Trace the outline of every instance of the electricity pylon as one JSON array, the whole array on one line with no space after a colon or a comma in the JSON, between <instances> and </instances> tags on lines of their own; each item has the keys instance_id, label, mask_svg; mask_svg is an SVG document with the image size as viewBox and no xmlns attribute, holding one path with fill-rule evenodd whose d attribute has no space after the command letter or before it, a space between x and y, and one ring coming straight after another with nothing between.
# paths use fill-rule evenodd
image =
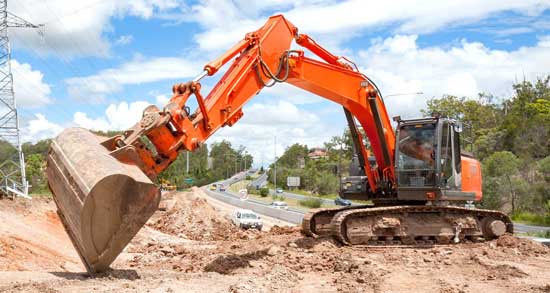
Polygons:
<instances>
[{"instance_id":1,"label":"electricity pylon","mask_svg":"<svg viewBox=\"0 0 550 293\"><path fill-rule=\"evenodd\" d=\"M25 172L25 159L22 150L16 99L14 95L13 84L13 77L11 71L10 43L8 36L8 27L25 28L39 28L40 26L31 23L7 11L7 0L0 0L0 148L2 152L0 156L0 194L21 196L28 198L28 184Z\"/></svg>"}]
</instances>

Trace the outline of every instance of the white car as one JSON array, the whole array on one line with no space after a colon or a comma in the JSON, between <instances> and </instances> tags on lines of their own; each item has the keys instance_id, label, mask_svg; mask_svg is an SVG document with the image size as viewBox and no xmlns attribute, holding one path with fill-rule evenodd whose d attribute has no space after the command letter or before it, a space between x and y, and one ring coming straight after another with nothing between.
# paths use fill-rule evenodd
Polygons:
<instances>
[{"instance_id":1,"label":"white car","mask_svg":"<svg viewBox=\"0 0 550 293\"><path fill-rule=\"evenodd\" d=\"M287 210L288 208L288 204L286 202L282 201L276 201L272 202L271 206L272 208L281 209Z\"/></svg>"},{"instance_id":2,"label":"white car","mask_svg":"<svg viewBox=\"0 0 550 293\"><path fill-rule=\"evenodd\" d=\"M256 229L260 231L262 230L263 224L261 218L256 213L251 210L244 209L240 209L235 211L232 217L232 222L236 225L243 229Z\"/></svg>"}]
</instances>

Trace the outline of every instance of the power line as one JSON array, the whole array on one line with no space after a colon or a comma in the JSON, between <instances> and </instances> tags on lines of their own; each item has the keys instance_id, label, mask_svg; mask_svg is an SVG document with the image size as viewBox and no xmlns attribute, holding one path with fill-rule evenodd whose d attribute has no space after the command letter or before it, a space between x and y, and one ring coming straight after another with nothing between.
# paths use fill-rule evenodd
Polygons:
<instances>
[{"instance_id":1,"label":"power line","mask_svg":"<svg viewBox=\"0 0 550 293\"><path fill-rule=\"evenodd\" d=\"M55 18L48 21L44 22L44 25L49 24L55 22L61 21L61 19L66 17L74 15L84 10L85 10L89 9L98 4L104 4L108 3L108 2L104 0L100 0L87 5L86 5L71 12L64 14L60 16L56 16ZM39 1L42 2L43 4L43 1Z\"/></svg>"},{"instance_id":2,"label":"power line","mask_svg":"<svg viewBox=\"0 0 550 293\"><path fill-rule=\"evenodd\" d=\"M68 62L69 58L68 58L51 46L50 46L48 42L43 42L51 51L55 52L59 56L61 61L65 64L67 69L68 69L72 72L74 76L84 76L80 70ZM86 100L80 101L88 105L90 110L97 116L99 117L103 116L102 111L98 110L96 105ZM83 51L76 43L73 38L69 38L69 40L79 53L83 55ZM45 2L41 2L46 5L46 7L53 15L57 17L54 11L52 11L50 7ZM22 2L21 4L23 9L30 15L31 15L30 11L27 8ZM61 23L65 31L68 32L67 28L62 21ZM90 67L93 67L88 60Z\"/></svg>"}]
</instances>

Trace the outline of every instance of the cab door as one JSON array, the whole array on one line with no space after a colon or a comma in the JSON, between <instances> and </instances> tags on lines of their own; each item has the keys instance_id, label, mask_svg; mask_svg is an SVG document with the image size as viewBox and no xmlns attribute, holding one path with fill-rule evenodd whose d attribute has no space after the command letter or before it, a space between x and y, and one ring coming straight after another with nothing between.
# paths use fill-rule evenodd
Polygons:
<instances>
[{"instance_id":1,"label":"cab door","mask_svg":"<svg viewBox=\"0 0 550 293\"><path fill-rule=\"evenodd\" d=\"M438 178L439 178L439 185L442 189L453 190L461 190L462 185L461 172L460 142L459 133L459 128L454 125L451 121L447 120L441 122L441 138L439 150L440 152L439 156L440 170Z\"/></svg>"}]
</instances>

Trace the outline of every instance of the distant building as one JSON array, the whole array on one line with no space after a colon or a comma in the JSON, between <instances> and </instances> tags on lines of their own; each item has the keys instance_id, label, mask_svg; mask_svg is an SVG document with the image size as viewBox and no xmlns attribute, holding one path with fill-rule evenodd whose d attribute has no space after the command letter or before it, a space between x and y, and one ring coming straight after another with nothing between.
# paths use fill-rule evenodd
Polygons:
<instances>
[{"instance_id":1,"label":"distant building","mask_svg":"<svg viewBox=\"0 0 550 293\"><path fill-rule=\"evenodd\" d=\"M309 151L308 156L310 159L315 160L328 157L328 154L324 148L316 147L318 148L314 148Z\"/></svg>"}]
</instances>

